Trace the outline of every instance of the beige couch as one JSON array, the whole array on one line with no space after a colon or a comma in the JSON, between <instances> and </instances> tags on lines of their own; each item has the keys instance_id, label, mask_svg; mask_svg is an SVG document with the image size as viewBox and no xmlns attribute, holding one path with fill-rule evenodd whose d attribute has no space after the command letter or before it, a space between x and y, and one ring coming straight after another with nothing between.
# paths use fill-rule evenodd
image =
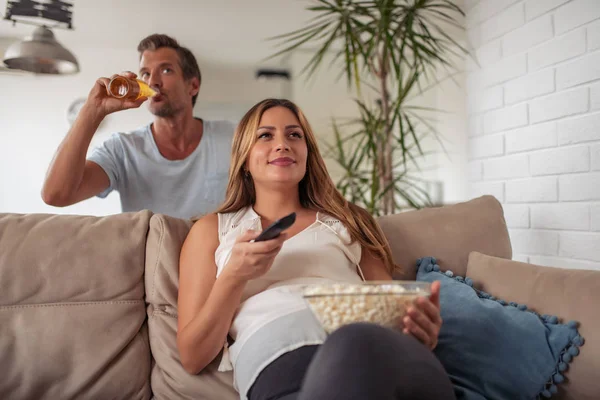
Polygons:
<instances>
[{"instance_id":1,"label":"beige couch","mask_svg":"<svg viewBox=\"0 0 600 400\"><path fill-rule=\"evenodd\" d=\"M0 363L3 373L0 383L0 399L48 399L234 399L238 396L231 386L231 374L216 372L217 360L199 376L189 376L180 365L176 348L176 311L179 249L190 227L190 222L144 211L103 217L80 216L0 214ZM432 254L443 269L451 269L455 274L471 276L476 283L497 296L529 304L538 311L556 314L563 318L583 321L580 332L588 340L567 375L569 381L561 387L561 398L578 399L600 399L600 347L598 341L600 326L594 317L594 300L600 292L600 272L551 269L511 261L511 248L501 206L494 198L487 196L461 204L387 216L379 220L392 246L395 261L406 269L406 278L414 277L415 259Z\"/></svg>"}]
</instances>

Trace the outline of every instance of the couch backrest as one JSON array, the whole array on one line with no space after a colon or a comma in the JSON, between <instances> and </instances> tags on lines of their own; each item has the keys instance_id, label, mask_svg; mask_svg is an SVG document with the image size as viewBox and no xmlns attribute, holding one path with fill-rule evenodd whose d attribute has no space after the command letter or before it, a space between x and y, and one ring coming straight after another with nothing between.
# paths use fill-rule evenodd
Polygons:
<instances>
[{"instance_id":1,"label":"couch backrest","mask_svg":"<svg viewBox=\"0 0 600 400\"><path fill-rule=\"evenodd\" d=\"M149 380L151 360L145 321L144 284L143 280L146 237L150 213L146 211L105 217L0 214L0 365L4 366L0 382L0 399L148 399L151 395Z\"/></svg>"},{"instance_id":2,"label":"couch backrest","mask_svg":"<svg viewBox=\"0 0 600 400\"><path fill-rule=\"evenodd\" d=\"M177 301L179 274L178 266L180 250L191 226L191 222L158 214L151 217L146 250L146 295L150 344L155 362L152 369L151 383L154 396L158 399L207 399L232 400L240 398L233 386L232 374L228 372L217 372L220 356L198 375L190 375L182 368L176 343L177 321Z\"/></svg>"},{"instance_id":3,"label":"couch backrest","mask_svg":"<svg viewBox=\"0 0 600 400\"><path fill-rule=\"evenodd\" d=\"M467 268L469 253L474 251L506 259L512 259L512 250L501 204L493 196L484 196L466 202L435 208L427 208L416 211L411 211L380 217L378 221L390 244L395 263L401 268L396 277L414 281L416 274L416 259L428 256L435 257L442 270L452 270L455 274L464 276Z\"/></svg>"}]
</instances>

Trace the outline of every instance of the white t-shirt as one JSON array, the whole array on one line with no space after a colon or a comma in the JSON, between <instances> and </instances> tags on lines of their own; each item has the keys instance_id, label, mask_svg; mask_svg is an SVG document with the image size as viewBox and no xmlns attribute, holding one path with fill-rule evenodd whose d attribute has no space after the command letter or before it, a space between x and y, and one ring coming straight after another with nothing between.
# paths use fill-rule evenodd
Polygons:
<instances>
[{"instance_id":1,"label":"white t-shirt","mask_svg":"<svg viewBox=\"0 0 600 400\"><path fill-rule=\"evenodd\" d=\"M179 218L189 218L212 212L219 206L224 199L230 163L231 144L236 124L229 121L203 121L203 135L199 144L192 154L182 160L168 160L161 155L152 134L150 124L128 133L116 133L93 151L88 159L100 165L110 178L110 186L97 197L105 198L113 189L119 192L123 212L136 211L145 209Z\"/></svg>"}]
</instances>

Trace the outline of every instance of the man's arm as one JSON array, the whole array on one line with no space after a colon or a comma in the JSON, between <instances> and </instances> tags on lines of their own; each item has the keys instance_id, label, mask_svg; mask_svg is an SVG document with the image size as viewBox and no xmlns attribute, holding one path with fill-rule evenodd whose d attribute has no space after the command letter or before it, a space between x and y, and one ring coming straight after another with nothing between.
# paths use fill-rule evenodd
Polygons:
<instances>
[{"instance_id":1,"label":"man's arm","mask_svg":"<svg viewBox=\"0 0 600 400\"><path fill-rule=\"evenodd\" d=\"M86 160L86 154L93 136L104 117L91 107L86 104L81 110L73 126L59 147L49 167L42 191L42 197L45 203L59 207L68 206L97 195L110 186L109 176L98 164Z\"/></svg>"},{"instance_id":2,"label":"man's arm","mask_svg":"<svg viewBox=\"0 0 600 400\"><path fill-rule=\"evenodd\" d=\"M135 101L126 101L110 97L107 93L106 88L110 80L106 78L99 78L96 82L71 129L59 147L49 167L42 190L42 199L47 204L60 207L68 206L97 195L109 187L110 179L106 172L97 164L86 159L86 155L93 136L104 118L110 113L126 109L139 107L147 98L141 98ZM135 74L125 72L124 76L135 78Z\"/></svg>"}]
</instances>

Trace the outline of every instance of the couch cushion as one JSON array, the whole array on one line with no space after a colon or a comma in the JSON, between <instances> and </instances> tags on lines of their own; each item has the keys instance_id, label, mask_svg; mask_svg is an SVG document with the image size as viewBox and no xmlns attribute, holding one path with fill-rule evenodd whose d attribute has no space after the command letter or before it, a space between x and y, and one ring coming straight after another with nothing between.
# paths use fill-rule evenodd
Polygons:
<instances>
[{"instance_id":1,"label":"couch cushion","mask_svg":"<svg viewBox=\"0 0 600 400\"><path fill-rule=\"evenodd\" d=\"M467 274L473 281L475 286L498 297L509 298L513 301L524 304L541 314L553 314L564 320L574 320L580 322L579 331L585 342L578 357L574 358L566 375L566 380L559 388L559 397L563 399L584 400L600 399L600 382L597 377L600 370L600 320L597 307L600 302L600 271L565 269L545 267L492 257L474 252L469 257Z\"/></svg>"},{"instance_id":2,"label":"couch cushion","mask_svg":"<svg viewBox=\"0 0 600 400\"><path fill-rule=\"evenodd\" d=\"M486 293L473 288L471 279L453 275L451 271L441 272L434 259L428 257L418 261L417 280L432 282L441 281L440 308L443 322L439 335L439 342L434 351L450 376L458 399L479 400L528 400L551 395L562 381L564 372L559 372L559 366L566 366L573 355L577 355L582 341L575 324L568 321L561 323L554 317L540 316L522 304L510 303L510 298L495 298Z\"/></svg>"},{"instance_id":3,"label":"couch cushion","mask_svg":"<svg viewBox=\"0 0 600 400\"><path fill-rule=\"evenodd\" d=\"M52 399L83 398L146 399L151 397L149 381L151 359L145 322L144 285L143 279L146 235L150 216L149 211L103 217L77 216L0 214L0 350L0 365L5 366L0 384L0 399Z\"/></svg>"},{"instance_id":4,"label":"couch cushion","mask_svg":"<svg viewBox=\"0 0 600 400\"><path fill-rule=\"evenodd\" d=\"M151 384L154 395L157 399L205 399L234 400L240 397L233 387L232 373L216 372L221 357L218 357L198 375L190 375L182 368L176 343L177 323L177 307L179 258L181 247L191 227L191 222L163 215L157 214L151 218L147 244L146 267L146 292L150 344L155 362L152 370Z\"/></svg>"},{"instance_id":5,"label":"couch cushion","mask_svg":"<svg viewBox=\"0 0 600 400\"><path fill-rule=\"evenodd\" d=\"M415 276L414 266L417 259L428 256L434 256L442 270L452 270L455 274L464 276L470 251L476 251L508 259L512 258L511 246L501 204L492 196L484 196L462 203L436 208L429 208L380 217L378 221L390 244L394 261L403 270L394 275L398 278L414 280Z\"/></svg>"}]
</instances>

